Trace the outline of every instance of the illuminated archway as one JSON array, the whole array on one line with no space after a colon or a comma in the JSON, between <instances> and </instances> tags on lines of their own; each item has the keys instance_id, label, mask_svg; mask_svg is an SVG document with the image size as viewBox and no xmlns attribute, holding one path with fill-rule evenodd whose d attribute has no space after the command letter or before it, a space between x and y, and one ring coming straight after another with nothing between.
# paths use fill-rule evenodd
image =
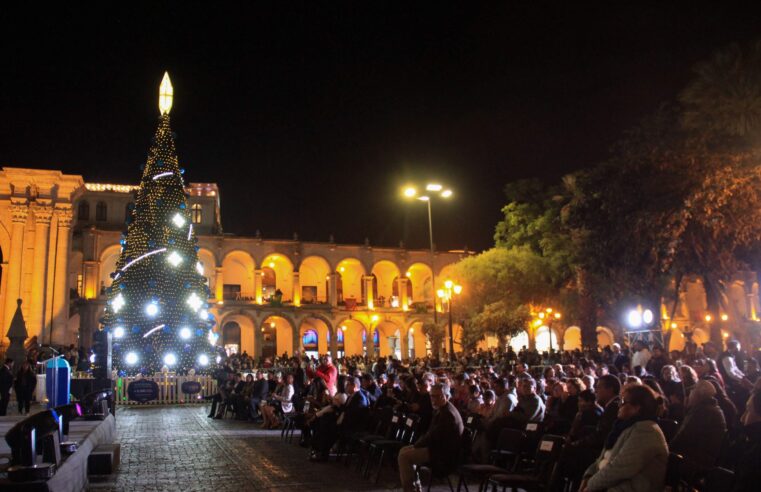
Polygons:
<instances>
[{"instance_id":1,"label":"illuminated archway","mask_svg":"<svg viewBox=\"0 0 761 492\"><path fill-rule=\"evenodd\" d=\"M300 345L303 353L307 353L307 355L314 356L318 354L324 354L329 353L330 349L329 344L329 327L325 320L315 317L306 317L301 323L299 332L300 334ZM306 346L304 343L304 336L306 332L312 330L316 336L316 347Z\"/></svg>"},{"instance_id":2,"label":"illuminated archway","mask_svg":"<svg viewBox=\"0 0 761 492\"><path fill-rule=\"evenodd\" d=\"M338 331L342 331L343 345L343 352L345 356L364 355L363 333L365 332L365 326L360 322L354 319L345 319L338 327ZM339 352L341 348L340 346L341 336L339 333Z\"/></svg>"},{"instance_id":3,"label":"illuminated archway","mask_svg":"<svg viewBox=\"0 0 761 492\"><path fill-rule=\"evenodd\" d=\"M270 254L262 262L262 269L264 273L262 296L266 300L271 298L278 289L282 292L282 301L288 301L292 300L293 286L293 265L289 258L282 254Z\"/></svg>"},{"instance_id":4,"label":"illuminated archway","mask_svg":"<svg viewBox=\"0 0 761 492\"><path fill-rule=\"evenodd\" d=\"M412 322L407 331L408 355L409 359L421 358L426 356L428 352L428 341L423 329L423 325L422 321Z\"/></svg>"},{"instance_id":5,"label":"illuminated archway","mask_svg":"<svg viewBox=\"0 0 761 492\"><path fill-rule=\"evenodd\" d=\"M520 333L514 336L509 338L508 344L516 353L523 349L529 347L529 337L527 331L521 331Z\"/></svg>"},{"instance_id":6,"label":"illuminated archway","mask_svg":"<svg viewBox=\"0 0 761 492\"><path fill-rule=\"evenodd\" d=\"M230 321L223 326L222 333L222 347L224 348L228 355L240 353L241 351L241 329L239 324L234 321Z\"/></svg>"},{"instance_id":7,"label":"illuminated archway","mask_svg":"<svg viewBox=\"0 0 761 492\"><path fill-rule=\"evenodd\" d=\"M433 307L434 293L432 283L432 273L430 267L423 263L415 263L407 269L406 275L412 287L412 302L417 303L425 303Z\"/></svg>"},{"instance_id":8,"label":"illuminated archway","mask_svg":"<svg viewBox=\"0 0 761 492\"><path fill-rule=\"evenodd\" d=\"M607 346L612 346L615 340L614 334L609 328L602 326L598 326L596 330L598 347L603 348Z\"/></svg>"},{"instance_id":9,"label":"illuminated archway","mask_svg":"<svg viewBox=\"0 0 761 492\"><path fill-rule=\"evenodd\" d=\"M116 264L119 258L121 251L121 247L119 244L110 246L103 251L100 256L100 267L98 287L99 295L103 288L107 288L110 287L113 281L111 274L115 272L116 268Z\"/></svg>"},{"instance_id":10,"label":"illuminated archway","mask_svg":"<svg viewBox=\"0 0 761 492\"><path fill-rule=\"evenodd\" d=\"M538 352L549 352L551 347L555 351L559 350L558 342L555 330L543 325L537 329L535 337L535 347Z\"/></svg>"},{"instance_id":11,"label":"illuminated archway","mask_svg":"<svg viewBox=\"0 0 761 492\"><path fill-rule=\"evenodd\" d=\"M262 324L260 329L262 336L262 357L273 357L285 354L289 356L293 355L294 342L293 338L294 334L294 330L293 326L289 320L283 317L274 315L266 318Z\"/></svg>"},{"instance_id":12,"label":"illuminated archway","mask_svg":"<svg viewBox=\"0 0 761 492\"><path fill-rule=\"evenodd\" d=\"M317 256L309 256L302 261L299 270L299 279L301 287L301 300L302 304L320 303L326 303L328 299L327 282L327 278L330 273L330 267L328 263L324 258Z\"/></svg>"},{"instance_id":13,"label":"illuminated archway","mask_svg":"<svg viewBox=\"0 0 761 492\"><path fill-rule=\"evenodd\" d=\"M222 264L223 272L223 299L228 300L253 299L255 295L254 278L255 263L251 255L243 251L234 251L227 254L223 260Z\"/></svg>"},{"instance_id":14,"label":"illuminated archway","mask_svg":"<svg viewBox=\"0 0 761 492\"><path fill-rule=\"evenodd\" d=\"M246 353L252 356L256 354L255 338L255 332L256 326L254 320L246 314L229 314L222 317L221 323L215 324L213 329L219 336L218 345L224 348L225 332L224 328L228 325L233 324L238 326L239 330L239 353Z\"/></svg>"},{"instance_id":15,"label":"illuminated archway","mask_svg":"<svg viewBox=\"0 0 761 492\"><path fill-rule=\"evenodd\" d=\"M581 329L577 326L571 326L566 329L563 337L564 341L564 350L568 351L575 350L580 350L582 348L581 333Z\"/></svg>"},{"instance_id":16,"label":"illuminated archway","mask_svg":"<svg viewBox=\"0 0 761 492\"><path fill-rule=\"evenodd\" d=\"M380 356L385 357L392 355L397 359L402 359L401 334L401 327L393 322L384 320L377 324L374 331L378 336L374 338L374 346L377 342Z\"/></svg>"},{"instance_id":17,"label":"illuminated archway","mask_svg":"<svg viewBox=\"0 0 761 492\"><path fill-rule=\"evenodd\" d=\"M365 296L364 289L365 291L363 278L365 274L365 269L361 262L354 258L346 258L339 262L336 268L339 277L338 288L338 298L339 302L356 302L358 305L364 303Z\"/></svg>"},{"instance_id":18,"label":"illuminated archway","mask_svg":"<svg viewBox=\"0 0 761 492\"><path fill-rule=\"evenodd\" d=\"M376 302L375 303L377 307L390 307L391 299L395 294L394 292L399 289L396 284L400 271L396 264L388 260L383 260L376 263L373 267L371 272L375 277L376 292L375 293Z\"/></svg>"},{"instance_id":19,"label":"illuminated archway","mask_svg":"<svg viewBox=\"0 0 761 492\"><path fill-rule=\"evenodd\" d=\"M204 273L203 274L206 278L213 298L216 291L216 278L215 271L216 263L214 255L212 252L203 248L198 251L198 260L201 264ZM223 282L224 284L224 277Z\"/></svg>"}]
</instances>

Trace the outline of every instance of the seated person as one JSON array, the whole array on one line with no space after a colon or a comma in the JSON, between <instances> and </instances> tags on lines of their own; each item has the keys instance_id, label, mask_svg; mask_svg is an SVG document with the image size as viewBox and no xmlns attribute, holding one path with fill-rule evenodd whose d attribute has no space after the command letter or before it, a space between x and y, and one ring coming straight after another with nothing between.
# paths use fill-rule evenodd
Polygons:
<instances>
[{"instance_id":1,"label":"seated person","mask_svg":"<svg viewBox=\"0 0 761 492\"><path fill-rule=\"evenodd\" d=\"M592 390L587 389L579 393L578 405L579 409L573 420L568 437L568 441L574 441L583 437L587 434L588 429L596 427L603 413L603 409L596 401L596 396Z\"/></svg>"},{"instance_id":2,"label":"seated person","mask_svg":"<svg viewBox=\"0 0 761 492\"><path fill-rule=\"evenodd\" d=\"M263 420L262 428L269 429L274 429L279 427L280 423L276 413L279 407L283 414L293 413L293 405L292 400L294 396L295 392L293 385L293 375L289 374L286 378L285 383L280 386L278 390L267 403L261 405Z\"/></svg>"},{"instance_id":3,"label":"seated person","mask_svg":"<svg viewBox=\"0 0 761 492\"><path fill-rule=\"evenodd\" d=\"M608 490L645 491L663 490L669 453L665 438L656 421L657 405L656 395L650 387L643 385L629 385L624 388L617 419L611 432L606 439L603 451L598 458L586 471L579 492L604 491Z\"/></svg>"}]
</instances>

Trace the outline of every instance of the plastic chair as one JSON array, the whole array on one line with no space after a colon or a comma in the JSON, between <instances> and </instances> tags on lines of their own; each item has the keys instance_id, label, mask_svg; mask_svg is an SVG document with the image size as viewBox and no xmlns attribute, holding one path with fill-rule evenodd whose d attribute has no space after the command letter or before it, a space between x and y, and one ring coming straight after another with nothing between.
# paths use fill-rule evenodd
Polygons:
<instances>
[{"instance_id":1,"label":"plastic chair","mask_svg":"<svg viewBox=\"0 0 761 492\"><path fill-rule=\"evenodd\" d=\"M547 490L552 479L554 471L564 443L564 437L560 436L547 434L540 438L533 462L533 467L526 473L510 473L493 475L488 479L487 486L491 485L491 490L495 492L499 486L503 492L508 488L512 489L537 490Z\"/></svg>"}]
</instances>

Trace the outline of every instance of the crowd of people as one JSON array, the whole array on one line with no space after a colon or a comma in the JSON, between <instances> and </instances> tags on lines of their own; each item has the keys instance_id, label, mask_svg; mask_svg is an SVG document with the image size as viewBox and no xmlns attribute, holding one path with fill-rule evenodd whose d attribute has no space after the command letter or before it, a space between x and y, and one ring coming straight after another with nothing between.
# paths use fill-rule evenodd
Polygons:
<instances>
[{"instance_id":1,"label":"crowd of people","mask_svg":"<svg viewBox=\"0 0 761 492\"><path fill-rule=\"evenodd\" d=\"M214 397L209 417L222 418L230 411L236 418L257 420L264 428L275 429L291 418L301 430L301 445L308 447L310 460L320 462L356 443L357 436L377 428L387 415L414 416L415 434L398 452L399 473L404 491L417 490L417 466L426 464L440 476L455 474L462 463L489 463L503 429L525 429L530 422L539 425L542 433L563 436L564 446L551 476L551 490L610 490L647 491L663 490L670 453L680 455L679 479L697 487L708 471L719 465L734 471L734 490L749 490L761 481L761 382L758 369L760 352L743 352L738 341L729 341L722 352L711 343L667 353L661 348L636 341L630 348L615 345L595 352L567 351L547 355L524 349L519 352L480 351L444 361L429 356L406 363L393 358L350 357L334 360L323 355L318 362L308 357L279 358L254 368L253 359L239 356L229 358L217 374L219 393ZM468 422L475 422L467 441L461 438Z\"/></svg>"}]
</instances>

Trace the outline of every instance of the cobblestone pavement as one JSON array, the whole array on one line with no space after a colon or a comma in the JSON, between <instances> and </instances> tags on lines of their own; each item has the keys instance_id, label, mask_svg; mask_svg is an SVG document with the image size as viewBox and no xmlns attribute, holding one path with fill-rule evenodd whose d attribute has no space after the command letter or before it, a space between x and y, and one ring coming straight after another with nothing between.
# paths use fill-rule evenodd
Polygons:
<instances>
[{"instance_id":1,"label":"cobblestone pavement","mask_svg":"<svg viewBox=\"0 0 761 492\"><path fill-rule=\"evenodd\" d=\"M215 491L284 491L288 490L311 491L384 491L399 489L397 474L388 463L377 485L361 477L354 467L333 462L325 463L312 463L307 460L307 450L294 443L280 442L280 431L262 431L254 423L229 420L215 420L207 418L208 407L120 407L117 412L117 438L121 445L121 465L118 473L107 477L91 478L90 490L95 492L118 491ZM445 484L432 489L438 491L450 490Z\"/></svg>"}]
</instances>

